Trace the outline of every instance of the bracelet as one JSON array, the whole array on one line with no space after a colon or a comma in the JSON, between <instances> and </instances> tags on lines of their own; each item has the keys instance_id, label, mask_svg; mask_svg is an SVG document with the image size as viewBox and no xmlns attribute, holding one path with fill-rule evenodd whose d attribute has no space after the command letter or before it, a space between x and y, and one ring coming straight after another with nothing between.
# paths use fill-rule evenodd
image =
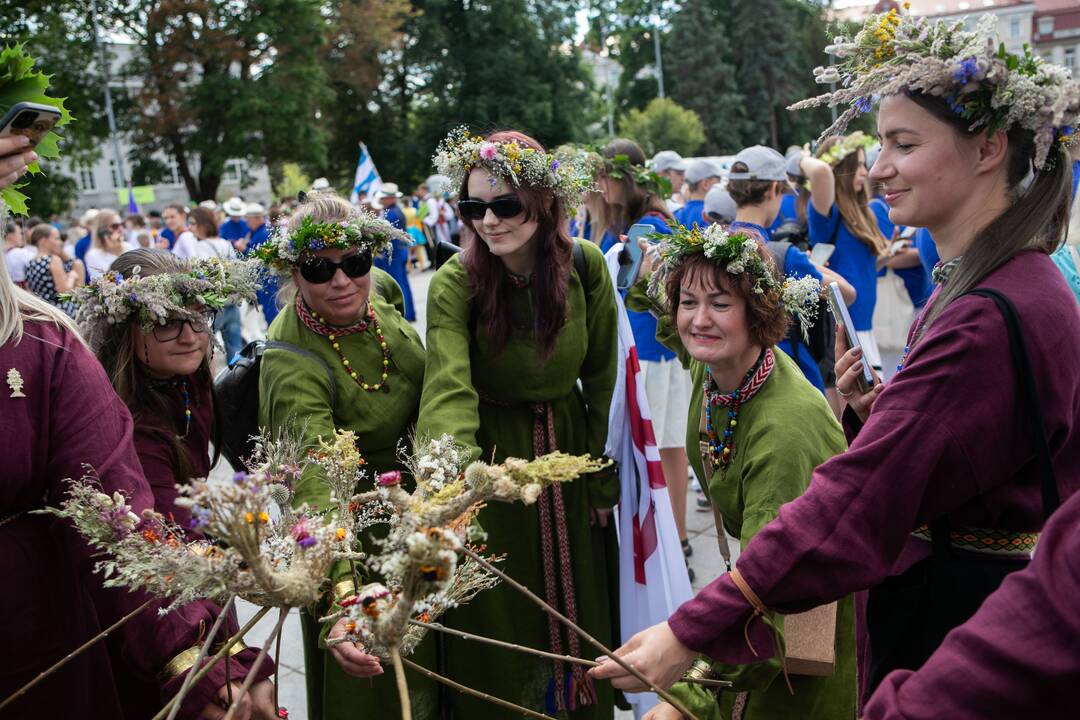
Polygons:
<instances>
[{"instance_id":1,"label":"bracelet","mask_svg":"<svg viewBox=\"0 0 1080 720\"><path fill-rule=\"evenodd\" d=\"M692 664L689 670L686 672L685 677L689 679L699 680L708 679L713 679L718 676L710 663L704 659L698 658Z\"/></svg>"},{"instance_id":2,"label":"bracelet","mask_svg":"<svg viewBox=\"0 0 1080 720\"><path fill-rule=\"evenodd\" d=\"M165 666L159 675L164 680L170 680L188 671L194 666L202 645L195 645L183 651L170 660ZM233 656L247 649L246 645L238 641L230 647L227 655Z\"/></svg>"},{"instance_id":3,"label":"bracelet","mask_svg":"<svg viewBox=\"0 0 1080 720\"><path fill-rule=\"evenodd\" d=\"M339 603L343 600L356 594L357 590L353 579L349 578L338 582L332 587L332 594L334 602Z\"/></svg>"}]
</instances>

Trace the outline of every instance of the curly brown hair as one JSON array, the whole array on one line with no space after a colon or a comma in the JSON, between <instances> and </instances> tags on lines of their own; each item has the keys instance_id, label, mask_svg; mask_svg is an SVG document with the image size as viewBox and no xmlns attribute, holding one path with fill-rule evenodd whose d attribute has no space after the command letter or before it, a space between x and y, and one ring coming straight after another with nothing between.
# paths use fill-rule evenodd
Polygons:
<instances>
[{"instance_id":1,"label":"curly brown hair","mask_svg":"<svg viewBox=\"0 0 1080 720\"><path fill-rule=\"evenodd\" d=\"M684 282L702 281L707 287L723 288L745 301L748 328L751 342L763 348L776 346L787 334L791 320L782 304L780 296L776 290L768 289L757 293L751 273L729 274L723 266L707 258L701 253L694 253L687 256L679 266L668 275L665 287L668 299L668 314L674 327L678 326L678 313L681 291ZM758 252L773 273L777 272L768 250L759 243Z\"/></svg>"}]
</instances>

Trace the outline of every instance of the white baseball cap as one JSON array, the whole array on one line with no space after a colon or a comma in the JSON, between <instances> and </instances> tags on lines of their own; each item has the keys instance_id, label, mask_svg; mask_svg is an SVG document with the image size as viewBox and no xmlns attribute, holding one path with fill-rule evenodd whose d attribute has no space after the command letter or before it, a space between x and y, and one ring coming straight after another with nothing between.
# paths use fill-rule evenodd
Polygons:
<instances>
[{"instance_id":1,"label":"white baseball cap","mask_svg":"<svg viewBox=\"0 0 1080 720\"><path fill-rule=\"evenodd\" d=\"M698 183L710 177L721 178L723 175L722 170L716 164L709 160L705 159L695 159L685 164L685 180L690 183Z\"/></svg>"},{"instance_id":2,"label":"white baseball cap","mask_svg":"<svg viewBox=\"0 0 1080 720\"><path fill-rule=\"evenodd\" d=\"M687 165L681 156L677 152L670 150L663 150L655 154L651 161L652 170L659 172L667 170L686 171Z\"/></svg>"},{"instance_id":3,"label":"white baseball cap","mask_svg":"<svg viewBox=\"0 0 1080 720\"><path fill-rule=\"evenodd\" d=\"M715 185L705 194L703 212L707 218L714 222L729 223L734 220L738 207L728 191L719 185Z\"/></svg>"}]
</instances>

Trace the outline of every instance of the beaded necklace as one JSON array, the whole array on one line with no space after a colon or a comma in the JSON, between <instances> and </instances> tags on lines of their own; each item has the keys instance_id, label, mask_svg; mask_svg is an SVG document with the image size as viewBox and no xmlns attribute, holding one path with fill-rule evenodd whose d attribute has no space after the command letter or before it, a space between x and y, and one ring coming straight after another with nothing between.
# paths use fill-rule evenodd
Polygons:
<instances>
[{"instance_id":1,"label":"beaded necklace","mask_svg":"<svg viewBox=\"0 0 1080 720\"><path fill-rule=\"evenodd\" d=\"M184 404L184 420L185 426L183 434L176 436L180 439L185 439L189 434L192 422L192 412L190 406L190 397L188 389L188 385L186 380L180 380L178 383Z\"/></svg>"},{"instance_id":2,"label":"beaded necklace","mask_svg":"<svg viewBox=\"0 0 1080 720\"><path fill-rule=\"evenodd\" d=\"M358 386L366 392L391 392L387 380L389 375L390 353L381 326L378 321L373 307L368 306L367 321L362 320L350 326L339 328L332 327L324 318L314 311L307 308L298 295L296 305L298 314L306 326L314 332L327 337L328 341L341 360L345 370ZM368 383L363 376L357 372L341 348L340 341L342 337L366 331L369 322L374 331L382 354L381 380L376 383Z\"/></svg>"},{"instance_id":3,"label":"beaded necklace","mask_svg":"<svg viewBox=\"0 0 1080 720\"><path fill-rule=\"evenodd\" d=\"M705 422L709 454L713 467L726 467L735 457L735 434L738 412L742 404L749 400L762 386L774 367L775 359L771 349L764 349L755 363L747 373L739 387L733 393L722 393L717 390L710 371L707 367L703 390L706 399L705 406ZM713 405L728 407L727 420L722 437L718 435L713 421L712 412Z\"/></svg>"}]
</instances>

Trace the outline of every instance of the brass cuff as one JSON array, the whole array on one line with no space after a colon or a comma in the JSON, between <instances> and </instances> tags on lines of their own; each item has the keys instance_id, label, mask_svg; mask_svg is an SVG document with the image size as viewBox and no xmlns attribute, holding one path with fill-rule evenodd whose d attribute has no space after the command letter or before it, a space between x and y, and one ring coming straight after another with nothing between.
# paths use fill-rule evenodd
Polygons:
<instances>
[{"instance_id":1,"label":"brass cuff","mask_svg":"<svg viewBox=\"0 0 1080 720\"><path fill-rule=\"evenodd\" d=\"M353 579L350 578L340 581L335 584L332 589L332 594L334 602L339 603L343 600L356 594L357 590Z\"/></svg>"},{"instance_id":2,"label":"brass cuff","mask_svg":"<svg viewBox=\"0 0 1080 720\"><path fill-rule=\"evenodd\" d=\"M159 675L164 681L170 680L188 671L194 666L202 645L195 645L183 651L170 660L165 666ZM247 649L246 645L240 641L236 641L228 651L228 656L233 656ZM207 658L212 655L208 653ZM220 651L221 644L218 648Z\"/></svg>"}]
</instances>

